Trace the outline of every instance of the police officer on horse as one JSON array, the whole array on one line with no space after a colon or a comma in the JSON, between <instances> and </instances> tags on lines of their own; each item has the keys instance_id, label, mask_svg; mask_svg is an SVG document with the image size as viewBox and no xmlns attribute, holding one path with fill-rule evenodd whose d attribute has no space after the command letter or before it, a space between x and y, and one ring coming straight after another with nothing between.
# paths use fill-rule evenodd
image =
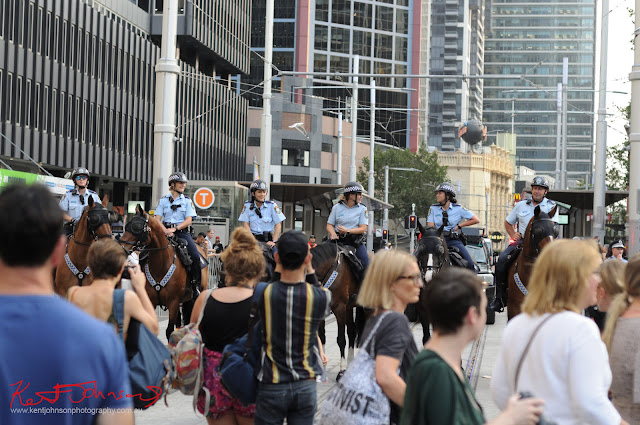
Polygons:
<instances>
[{"instance_id":1,"label":"police officer on horse","mask_svg":"<svg viewBox=\"0 0 640 425\"><path fill-rule=\"evenodd\" d=\"M332 240L338 239L348 245L356 247L356 255L362 264L365 270L369 264L369 259L366 248L363 243L363 236L366 232L368 227L367 208L361 204L364 189L360 183L356 182L349 182L345 186L340 200L332 209L328 219L326 228Z\"/></svg>"},{"instance_id":2,"label":"police officer on horse","mask_svg":"<svg viewBox=\"0 0 640 425\"><path fill-rule=\"evenodd\" d=\"M86 168L80 167L73 170L71 177L74 183L74 189L67 191L58 204L62 210L65 223L64 228L65 233L69 236L73 233L73 227L76 221L80 218L85 207L88 203L88 198L91 197L100 205L101 201L97 193L88 188L90 173Z\"/></svg>"},{"instance_id":3,"label":"police officer on horse","mask_svg":"<svg viewBox=\"0 0 640 425\"><path fill-rule=\"evenodd\" d=\"M501 253L496 264L495 269L496 296L490 305L493 310L501 312L507 304L507 288L508 280L507 275L508 267L518 254L512 255L513 251L521 246L526 228L534 215L535 206L540 206L541 211L548 213L556 206L555 202L546 198L549 188L548 180L542 176L535 176L532 181L531 185L532 193L532 199L524 200L517 203L507 217L504 224L511 241L509 246ZM554 216L550 218L558 224L558 210Z\"/></svg>"},{"instance_id":4,"label":"police officer on horse","mask_svg":"<svg viewBox=\"0 0 640 425\"><path fill-rule=\"evenodd\" d=\"M256 239L260 242L266 243L271 248L272 252L276 252L275 245L281 233L282 223L286 218L277 204L270 200L266 200L267 190L266 182L258 179L253 182L250 187L251 195L251 200L245 202L243 209L238 219L243 224L245 228L249 229Z\"/></svg>"},{"instance_id":5,"label":"police officer on horse","mask_svg":"<svg viewBox=\"0 0 640 425\"><path fill-rule=\"evenodd\" d=\"M200 287L202 265L199 252L189 231L189 226L191 225L193 217L197 217L194 204L190 198L184 195L184 191L188 182L186 175L181 172L175 172L169 176L169 182L170 194L165 196L160 199L155 211L155 217L164 227L164 232L167 237L174 236L186 243L188 252L192 261L191 268L191 278L195 288Z\"/></svg>"},{"instance_id":6,"label":"police officer on horse","mask_svg":"<svg viewBox=\"0 0 640 425\"><path fill-rule=\"evenodd\" d=\"M455 187L448 183L441 183L435 188L436 196L436 203L431 205L427 220L427 225L431 227L440 227L444 224L444 235L448 247L455 247L459 250L460 254L467 262L467 268L475 273L474 263L460 238L460 232L462 227L471 226L479 222L479 218L472 212L463 207L457 203Z\"/></svg>"}]
</instances>

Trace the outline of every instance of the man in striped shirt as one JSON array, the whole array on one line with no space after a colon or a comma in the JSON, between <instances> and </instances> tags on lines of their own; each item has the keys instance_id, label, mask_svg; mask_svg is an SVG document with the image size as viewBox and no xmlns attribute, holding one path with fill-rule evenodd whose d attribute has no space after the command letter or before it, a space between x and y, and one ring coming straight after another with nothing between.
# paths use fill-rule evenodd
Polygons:
<instances>
[{"instance_id":1,"label":"man in striped shirt","mask_svg":"<svg viewBox=\"0 0 640 425\"><path fill-rule=\"evenodd\" d=\"M279 238L274 258L281 270L280 280L273 283L265 289L260 305L262 340L261 369L258 374L259 386L256 407L255 425L282 425L286 417L289 425L313 424L316 407L316 377L322 374L322 368L317 343L317 332L319 324L329 313L331 296L325 288L314 286L305 282L305 273L313 273L308 243L304 234L297 231L288 231Z\"/></svg>"}]
</instances>

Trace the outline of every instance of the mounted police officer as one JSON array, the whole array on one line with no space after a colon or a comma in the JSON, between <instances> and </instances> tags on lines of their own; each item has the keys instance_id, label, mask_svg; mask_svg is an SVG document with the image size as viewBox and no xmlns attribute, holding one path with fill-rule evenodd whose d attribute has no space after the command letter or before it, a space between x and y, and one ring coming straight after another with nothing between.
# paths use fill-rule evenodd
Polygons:
<instances>
[{"instance_id":1,"label":"mounted police officer","mask_svg":"<svg viewBox=\"0 0 640 425\"><path fill-rule=\"evenodd\" d=\"M501 312L506 307L507 299L507 265L514 259L510 254L519 247L521 246L526 228L534 214L535 207L540 206L541 211L548 213L556 206L556 203L546 198L549 188L548 180L542 176L535 176L532 181L531 185L532 193L532 199L524 200L517 203L506 218L504 225L511 241L510 245L501 253L495 267L496 297L489 306L496 311ZM551 219L558 224L558 210Z\"/></svg>"},{"instance_id":2,"label":"mounted police officer","mask_svg":"<svg viewBox=\"0 0 640 425\"><path fill-rule=\"evenodd\" d=\"M369 259L366 248L363 244L363 235L366 233L368 225L367 208L361 204L364 189L361 184L357 182L350 182L345 185L344 190L339 202L333 206L330 215L328 219L326 228L332 240L339 239L345 243L356 247L356 255L366 270L369 264Z\"/></svg>"},{"instance_id":3,"label":"mounted police officer","mask_svg":"<svg viewBox=\"0 0 640 425\"><path fill-rule=\"evenodd\" d=\"M462 227L471 226L479 222L478 217L473 213L457 203L455 187L448 183L442 183L435 188L436 196L436 203L431 205L427 221L428 226L440 228L444 224L444 234L448 247L456 247L459 251L461 255L467 262L467 268L475 273L475 269L474 262L460 239L460 232Z\"/></svg>"},{"instance_id":4,"label":"mounted police officer","mask_svg":"<svg viewBox=\"0 0 640 425\"><path fill-rule=\"evenodd\" d=\"M63 212L63 216L65 221L64 229L67 236L73 233L73 227L76 221L80 218L85 207L88 203L88 198L92 197L96 203L102 203L97 193L88 188L90 173L86 168L80 167L73 170L71 177L74 183L74 189L67 191L60 201L59 205Z\"/></svg>"},{"instance_id":5,"label":"mounted police officer","mask_svg":"<svg viewBox=\"0 0 640 425\"><path fill-rule=\"evenodd\" d=\"M286 218L276 203L266 200L267 190L266 182L260 180L256 180L250 185L251 196L251 200L245 202L243 209L238 219L243 224L245 228L249 229L256 239L260 242L266 243L271 248L272 252L276 252L275 245L281 233L282 223Z\"/></svg>"},{"instance_id":6,"label":"mounted police officer","mask_svg":"<svg viewBox=\"0 0 640 425\"><path fill-rule=\"evenodd\" d=\"M164 227L164 232L167 237L174 236L187 244L187 249L192 260L191 271L191 279L197 289L201 280L201 270L203 266L200 255L189 230L193 218L197 216L192 200L184 195L184 191L188 182L186 175L181 172L175 172L169 176L169 182L170 194L161 198L155 210L155 217Z\"/></svg>"}]
</instances>

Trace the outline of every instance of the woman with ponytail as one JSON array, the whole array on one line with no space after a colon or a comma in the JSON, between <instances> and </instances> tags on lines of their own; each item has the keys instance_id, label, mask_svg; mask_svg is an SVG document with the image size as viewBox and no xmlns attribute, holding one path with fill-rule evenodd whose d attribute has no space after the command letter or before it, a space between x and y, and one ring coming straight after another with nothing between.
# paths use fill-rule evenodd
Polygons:
<instances>
[{"instance_id":1,"label":"woman with ponytail","mask_svg":"<svg viewBox=\"0 0 640 425\"><path fill-rule=\"evenodd\" d=\"M205 378L204 386L211 392L210 406L204 406L204 394L199 395L197 409L206 416L208 424L233 424L248 425L254 423L255 405L245 406L239 401L233 398L223 387L217 370L225 346L248 332L248 319L252 304L253 290L265 270L265 261L260 247L250 231L242 226L233 231L231 242L221 255L226 270L226 287L210 292L206 291L199 296L192 311L191 322L196 323L203 308L205 312L199 327L204 343L205 362L204 366Z\"/></svg>"},{"instance_id":2,"label":"woman with ponytail","mask_svg":"<svg viewBox=\"0 0 640 425\"><path fill-rule=\"evenodd\" d=\"M615 298L609 308L603 338L609 352L612 375L611 394L613 404L624 419L632 424L640 424L640 338L637 337L640 333L640 255L634 255L627 264L624 275L624 291Z\"/></svg>"}]
</instances>

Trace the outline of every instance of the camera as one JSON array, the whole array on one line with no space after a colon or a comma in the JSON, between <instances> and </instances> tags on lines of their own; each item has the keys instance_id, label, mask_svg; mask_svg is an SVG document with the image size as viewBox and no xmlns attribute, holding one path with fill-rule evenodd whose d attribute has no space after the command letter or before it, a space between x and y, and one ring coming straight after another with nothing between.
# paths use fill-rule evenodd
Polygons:
<instances>
[{"instance_id":1,"label":"camera","mask_svg":"<svg viewBox=\"0 0 640 425\"><path fill-rule=\"evenodd\" d=\"M130 273L129 270L134 267L130 265L125 265L121 278L124 279L131 279Z\"/></svg>"},{"instance_id":2,"label":"camera","mask_svg":"<svg viewBox=\"0 0 640 425\"><path fill-rule=\"evenodd\" d=\"M542 415L539 418L537 425L557 425L557 423L549 420ZM532 393L527 391L524 391L519 393L520 399L530 398L534 397Z\"/></svg>"}]
</instances>

